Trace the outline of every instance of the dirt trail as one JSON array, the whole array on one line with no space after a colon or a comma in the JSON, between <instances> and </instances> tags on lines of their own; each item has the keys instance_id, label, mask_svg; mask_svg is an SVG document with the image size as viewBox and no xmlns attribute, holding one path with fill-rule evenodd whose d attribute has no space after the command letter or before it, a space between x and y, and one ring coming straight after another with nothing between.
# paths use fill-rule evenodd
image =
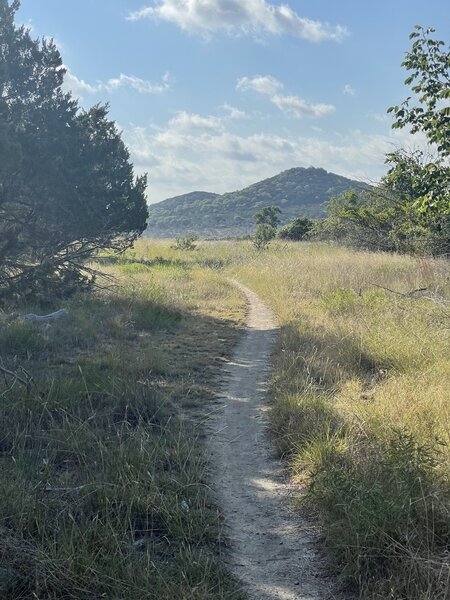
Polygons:
<instances>
[{"instance_id":1,"label":"dirt trail","mask_svg":"<svg viewBox=\"0 0 450 600\"><path fill-rule=\"evenodd\" d=\"M264 404L265 386L270 373L270 358L277 331L273 316L255 293L235 281L250 303L247 329L235 351L233 359L224 369L224 378L219 397L219 405L210 422L210 433L207 437L213 468L213 486L225 516L225 535L232 545L224 557L227 565L242 583L244 589L252 600L313 600L329 598L326 582L319 574L319 560L314 550L315 540L302 521L289 507L289 485L279 461L274 458L274 448L267 431L267 408Z\"/></svg>"}]
</instances>

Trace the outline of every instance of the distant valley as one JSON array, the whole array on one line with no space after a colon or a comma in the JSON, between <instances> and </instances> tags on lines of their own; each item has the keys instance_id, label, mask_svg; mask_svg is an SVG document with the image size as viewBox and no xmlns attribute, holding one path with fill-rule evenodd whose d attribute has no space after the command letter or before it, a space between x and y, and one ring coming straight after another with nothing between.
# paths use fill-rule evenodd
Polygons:
<instances>
[{"instance_id":1,"label":"distant valley","mask_svg":"<svg viewBox=\"0 0 450 600\"><path fill-rule=\"evenodd\" d=\"M150 206L147 236L162 238L181 236L191 232L206 238L221 238L250 233L253 228L253 214L264 206L275 205L282 209L281 219L282 225L300 215L316 218L324 216L326 203L333 197L352 189L360 189L367 186L363 183L332 173L320 168L302 168L298 167L287 170L275 176L256 183L242 190L220 195L212 192L196 191L171 198Z\"/></svg>"}]
</instances>

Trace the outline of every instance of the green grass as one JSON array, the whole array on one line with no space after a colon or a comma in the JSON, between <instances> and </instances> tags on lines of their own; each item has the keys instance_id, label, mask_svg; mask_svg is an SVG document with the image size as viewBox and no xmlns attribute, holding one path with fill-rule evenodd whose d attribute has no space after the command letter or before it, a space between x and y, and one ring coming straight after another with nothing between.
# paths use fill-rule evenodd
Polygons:
<instances>
[{"instance_id":1,"label":"green grass","mask_svg":"<svg viewBox=\"0 0 450 600\"><path fill-rule=\"evenodd\" d=\"M256 252L249 242L200 243L197 251L188 254L169 250L171 259L234 276L255 291L274 309L282 330L274 354L274 374L270 390L272 424L280 454L284 456L294 479L300 483L298 501L321 525L330 566L344 589L366 599L445 600L450 597L450 566L448 556L450 537L450 361L449 267L446 261L378 253L356 252L323 244L274 242L266 252ZM166 246L142 243L141 252L150 259Z\"/></svg>"},{"instance_id":2,"label":"green grass","mask_svg":"<svg viewBox=\"0 0 450 600\"><path fill-rule=\"evenodd\" d=\"M26 387L18 382L0 398L0 479L4 492L0 498L0 565L10 573L11 590L1 593L6 600L35 597L43 600L69 598L141 598L238 599L237 586L221 568L218 556L219 514L208 490L207 469L195 417L213 395L216 372L231 349L244 314L243 300L226 280L232 276L253 289L275 311L280 327L270 391L272 428L280 451L299 486L298 504L320 523L330 566L344 589L370 600L447 600L450 596L449 545L450 541L449 262L393 255L356 252L321 244L274 242L266 252L256 252L250 242L199 243L195 251L176 250L169 242L140 241L132 253L102 259L102 267L115 276L112 289L68 302L70 317L45 328L5 317L0 320L0 354L5 366L27 381L29 373L35 380ZM0 395L14 383L7 375Z\"/></svg>"},{"instance_id":3,"label":"green grass","mask_svg":"<svg viewBox=\"0 0 450 600\"><path fill-rule=\"evenodd\" d=\"M159 264L156 270L127 258L105 267L115 278L112 289L68 301L69 317L45 326L4 317L0 322L0 354L3 366L18 374L22 381L7 374L0 388L0 596L6 600L37 598L43 600L108 598L113 599L239 599L237 586L220 565L220 513L211 498L208 486L207 466L194 419L184 419L186 407L203 408L212 395L217 367L233 348L244 313L244 305L238 293L217 274L194 269L191 265Z\"/></svg>"}]
</instances>

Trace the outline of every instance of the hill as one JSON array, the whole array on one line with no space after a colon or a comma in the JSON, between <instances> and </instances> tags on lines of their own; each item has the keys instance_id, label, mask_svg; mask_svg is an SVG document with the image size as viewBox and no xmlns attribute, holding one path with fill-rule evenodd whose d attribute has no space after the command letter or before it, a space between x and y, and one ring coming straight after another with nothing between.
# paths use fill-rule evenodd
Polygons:
<instances>
[{"instance_id":1,"label":"hill","mask_svg":"<svg viewBox=\"0 0 450 600\"><path fill-rule=\"evenodd\" d=\"M317 168L294 168L254 184L241 190L221 195L198 191L168 199L149 207L149 226L147 234L153 237L171 237L183 235L187 232L194 232L203 237L224 237L249 233L253 228L253 214L262 207L273 204L279 206L282 211L281 219L283 224L288 222L300 215L312 217L320 217L324 215L325 207L330 198L350 189L365 187L363 183Z\"/></svg>"}]
</instances>

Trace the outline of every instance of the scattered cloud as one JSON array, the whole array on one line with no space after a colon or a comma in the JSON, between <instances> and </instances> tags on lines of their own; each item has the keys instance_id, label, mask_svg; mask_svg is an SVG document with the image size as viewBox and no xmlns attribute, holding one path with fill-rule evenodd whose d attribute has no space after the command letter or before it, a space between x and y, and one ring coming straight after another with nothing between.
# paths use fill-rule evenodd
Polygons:
<instances>
[{"instance_id":1,"label":"scattered cloud","mask_svg":"<svg viewBox=\"0 0 450 600\"><path fill-rule=\"evenodd\" d=\"M237 82L236 89L242 91L254 91L261 94L271 96L270 101L284 113L297 118L309 117L316 118L321 118L335 111L335 106L323 103L311 103L295 95L285 95L278 93L284 86L279 80L269 75L263 76L259 74L251 78L247 77L240 77Z\"/></svg>"},{"instance_id":2,"label":"scattered cloud","mask_svg":"<svg viewBox=\"0 0 450 600\"><path fill-rule=\"evenodd\" d=\"M271 102L275 104L280 110L296 118L310 117L313 118L320 118L335 112L335 106L330 104L320 103L315 104L310 103L299 97L294 95L283 95L277 94L271 98Z\"/></svg>"},{"instance_id":3,"label":"scattered cloud","mask_svg":"<svg viewBox=\"0 0 450 600\"><path fill-rule=\"evenodd\" d=\"M137 77L133 75L120 74L117 78L112 78L105 82L98 81L93 85L79 78L66 66L66 73L64 78L63 89L68 92L72 92L76 96L83 98L84 96L102 92L111 93L120 88L126 88L135 90L140 93L155 94L160 94L165 92L171 88L172 80L170 73L165 73L160 83L154 83Z\"/></svg>"},{"instance_id":4,"label":"scattered cloud","mask_svg":"<svg viewBox=\"0 0 450 600\"><path fill-rule=\"evenodd\" d=\"M203 189L221 193L241 188L285 169L297 166L316 166L350 177L375 182L386 170L384 162L385 154L401 147L423 144L423 140L402 130L396 130L383 135L368 135L358 130L348 132L344 135L322 132L320 136L287 134L281 135L260 132L247 135L235 132L227 116L220 117L212 115L204 116L183 111L177 114L163 127L134 127L124 131L126 141L131 151L134 164L139 172L148 171L150 175L149 200L153 202L196 189Z\"/></svg>"},{"instance_id":5,"label":"scattered cloud","mask_svg":"<svg viewBox=\"0 0 450 600\"><path fill-rule=\"evenodd\" d=\"M343 89L343 93L346 95L355 96L356 92L356 91L350 84L346 84Z\"/></svg>"},{"instance_id":6,"label":"scattered cloud","mask_svg":"<svg viewBox=\"0 0 450 600\"><path fill-rule=\"evenodd\" d=\"M171 75L167 72L163 76L161 83L155 83L130 75L120 74L119 77L113 79L109 79L104 86L106 90L111 91L124 87L132 88L140 93L159 94L164 92L170 89L172 81Z\"/></svg>"},{"instance_id":7,"label":"scattered cloud","mask_svg":"<svg viewBox=\"0 0 450 600\"><path fill-rule=\"evenodd\" d=\"M374 120L380 123L384 123L388 121L389 119L389 115L386 113L374 113L371 115Z\"/></svg>"},{"instance_id":8,"label":"scattered cloud","mask_svg":"<svg viewBox=\"0 0 450 600\"><path fill-rule=\"evenodd\" d=\"M228 118L235 120L246 119L248 116L246 112L233 106L228 104L229 103L224 103L220 108L228 114Z\"/></svg>"},{"instance_id":9,"label":"scattered cloud","mask_svg":"<svg viewBox=\"0 0 450 600\"><path fill-rule=\"evenodd\" d=\"M246 77L239 78L236 85L236 89L242 91L247 91L251 90L263 94L272 95L283 88L283 84L275 78L271 76L265 76L257 75L251 78Z\"/></svg>"},{"instance_id":10,"label":"scattered cloud","mask_svg":"<svg viewBox=\"0 0 450 600\"><path fill-rule=\"evenodd\" d=\"M218 117L212 116L204 117L197 114L189 113L185 111L180 111L169 122L169 130L179 133L190 135L206 134L211 135L219 134L223 129L222 120Z\"/></svg>"},{"instance_id":11,"label":"scattered cloud","mask_svg":"<svg viewBox=\"0 0 450 600\"><path fill-rule=\"evenodd\" d=\"M326 40L342 41L348 34L347 28L340 25L332 26L326 23L299 16L288 4L275 5L263 0L154 0L152 5L130 13L127 19L134 21L147 18L169 22L190 33L199 34L205 37L210 37L213 33L221 31L231 34L235 33L257 35L263 33L278 35L286 34L305 39L312 42L320 42Z\"/></svg>"},{"instance_id":12,"label":"scattered cloud","mask_svg":"<svg viewBox=\"0 0 450 600\"><path fill-rule=\"evenodd\" d=\"M64 92L72 92L75 96L82 97L86 95L97 93L100 89L98 84L92 85L79 78L74 74L72 73L70 69L66 67L66 73L64 77L63 88Z\"/></svg>"}]
</instances>

